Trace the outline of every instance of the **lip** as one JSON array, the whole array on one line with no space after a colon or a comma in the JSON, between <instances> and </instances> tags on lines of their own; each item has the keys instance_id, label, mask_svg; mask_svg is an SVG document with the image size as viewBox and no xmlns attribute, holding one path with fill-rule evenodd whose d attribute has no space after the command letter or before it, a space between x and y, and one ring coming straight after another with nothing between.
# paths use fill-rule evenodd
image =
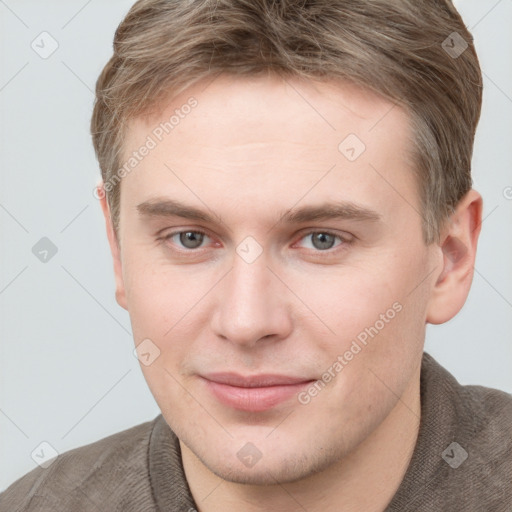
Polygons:
<instances>
[{"instance_id":1,"label":"lip","mask_svg":"<svg viewBox=\"0 0 512 512\"><path fill-rule=\"evenodd\" d=\"M272 408L288 400L299 392L303 388L315 380L289 376L270 374L265 374L250 376L244 376L233 373L213 373L201 376L207 387L217 400L229 407L248 412L261 412Z\"/></svg>"}]
</instances>

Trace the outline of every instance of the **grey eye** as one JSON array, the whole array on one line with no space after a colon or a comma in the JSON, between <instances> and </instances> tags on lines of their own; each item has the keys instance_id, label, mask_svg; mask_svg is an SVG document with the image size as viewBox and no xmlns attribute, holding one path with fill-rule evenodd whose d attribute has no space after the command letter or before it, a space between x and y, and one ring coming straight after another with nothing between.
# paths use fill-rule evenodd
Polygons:
<instances>
[{"instance_id":1,"label":"grey eye","mask_svg":"<svg viewBox=\"0 0 512 512\"><path fill-rule=\"evenodd\" d=\"M311 237L312 243L315 248L321 250L327 250L333 248L337 236L326 233L317 232L319 233L313 233L307 236Z\"/></svg>"},{"instance_id":2,"label":"grey eye","mask_svg":"<svg viewBox=\"0 0 512 512\"><path fill-rule=\"evenodd\" d=\"M195 249L201 246L205 236L203 233L192 231L186 231L184 232L178 233L179 237L179 240L182 245L188 249Z\"/></svg>"}]
</instances>

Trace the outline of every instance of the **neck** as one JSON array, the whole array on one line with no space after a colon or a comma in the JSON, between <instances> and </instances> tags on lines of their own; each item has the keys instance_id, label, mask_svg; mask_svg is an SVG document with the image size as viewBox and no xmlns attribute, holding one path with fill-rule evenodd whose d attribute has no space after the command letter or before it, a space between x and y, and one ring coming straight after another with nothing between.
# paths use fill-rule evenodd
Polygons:
<instances>
[{"instance_id":1,"label":"neck","mask_svg":"<svg viewBox=\"0 0 512 512\"><path fill-rule=\"evenodd\" d=\"M300 510L330 512L383 512L398 489L403 479L415 448L418 435L421 411L420 394L420 376L419 371L384 421L361 443L348 455L325 470L293 483L259 486L247 485L225 481L214 474L180 441L185 475L199 512L215 512L227 510L241 510L252 512L279 510L284 512Z\"/></svg>"}]
</instances>

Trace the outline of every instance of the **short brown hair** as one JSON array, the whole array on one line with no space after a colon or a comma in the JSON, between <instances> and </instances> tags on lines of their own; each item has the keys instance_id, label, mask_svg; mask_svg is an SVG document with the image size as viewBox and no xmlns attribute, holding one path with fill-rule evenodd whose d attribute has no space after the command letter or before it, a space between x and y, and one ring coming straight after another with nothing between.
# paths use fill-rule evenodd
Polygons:
<instances>
[{"instance_id":1,"label":"short brown hair","mask_svg":"<svg viewBox=\"0 0 512 512\"><path fill-rule=\"evenodd\" d=\"M103 70L96 84L96 98L91 125L94 146L104 182L111 180L120 167L127 121L146 114L171 95L176 95L199 80L220 73L236 75L255 75L272 72L284 76L320 79L340 78L370 89L406 109L410 116L414 133L414 156L422 207L424 241L430 243L439 239L439 231L444 221L472 186L471 165L474 137L480 114L482 99L482 76L472 37L450 0L139 0L133 6L115 32L113 55ZM116 182L107 196L116 232L119 224L120 182Z\"/></svg>"}]
</instances>

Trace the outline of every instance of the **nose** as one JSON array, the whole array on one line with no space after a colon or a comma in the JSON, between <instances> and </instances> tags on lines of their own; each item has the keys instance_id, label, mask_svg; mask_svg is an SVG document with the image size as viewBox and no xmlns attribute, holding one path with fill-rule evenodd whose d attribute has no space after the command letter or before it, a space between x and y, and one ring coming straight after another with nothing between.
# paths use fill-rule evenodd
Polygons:
<instances>
[{"instance_id":1,"label":"nose","mask_svg":"<svg viewBox=\"0 0 512 512\"><path fill-rule=\"evenodd\" d=\"M212 330L218 336L240 346L251 348L258 344L263 340L274 341L287 337L292 328L292 322L289 298L286 287L267 266L267 260L264 253L255 261L249 264L237 255L235 255L232 269L220 284L217 297L217 305L211 321Z\"/></svg>"}]
</instances>

